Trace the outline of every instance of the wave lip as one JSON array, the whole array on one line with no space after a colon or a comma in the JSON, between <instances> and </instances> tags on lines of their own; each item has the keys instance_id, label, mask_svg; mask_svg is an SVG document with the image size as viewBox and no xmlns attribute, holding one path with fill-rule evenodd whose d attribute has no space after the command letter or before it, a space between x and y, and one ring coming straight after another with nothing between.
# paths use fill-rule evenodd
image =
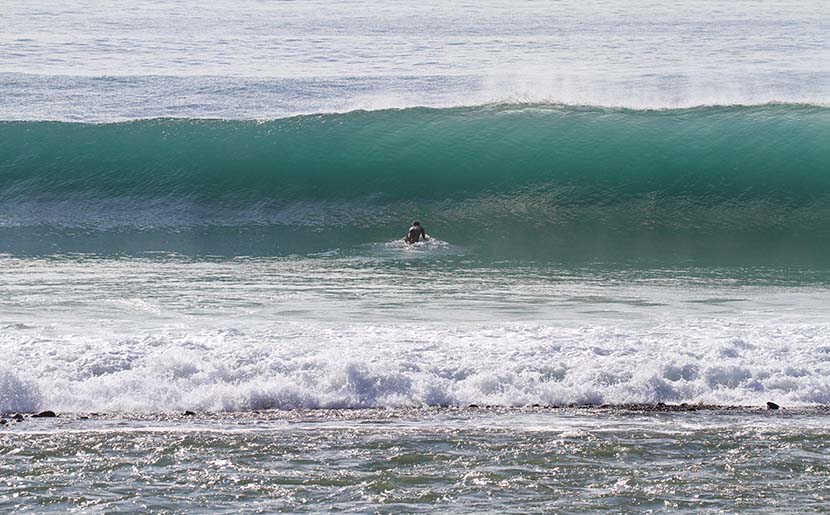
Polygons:
<instances>
[{"instance_id":1,"label":"wave lip","mask_svg":"<svg viewBox=\"0 0 830 515\"><path fill-rule=\"evenodd\" d=\"M770 104L830 105L830 74L815 70L798 74L791 70L785 75L738 77L704 77L626 73L612 78L573 73L553 74L527 70L515 75L438 74L432 73L395 76L346 76L291 78L201 75L50 75L26 73L0 73L0 90L7 93L0 98L0 120L89 122L120 122L163 118L247 120L273 120L296 116L396 109L431 108L441 109L488 105L522 104L607 107L637 110L663 110L715 106L756 106Z\"/></svg>"}]
</instances>

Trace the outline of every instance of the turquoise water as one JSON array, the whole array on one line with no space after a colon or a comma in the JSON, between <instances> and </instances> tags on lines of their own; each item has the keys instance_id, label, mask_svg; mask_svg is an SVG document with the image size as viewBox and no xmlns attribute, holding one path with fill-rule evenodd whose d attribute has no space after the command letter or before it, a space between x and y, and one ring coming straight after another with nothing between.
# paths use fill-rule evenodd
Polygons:
<instances>
[{"instance_id":1,"label":"turquoise water","mask_svg":"<svg viewBox=\"0 0 830 515\"><path fill-rule=\"evenodd\" d=\"M808 513L823 511L827 496L826 408L830 398L830 58L830 4L823 2L489 2L214 2L142 0L119 6L73 0L21 2L0 9L0 292L0 459L0 508L9 513L274 513L495 513L564 512ZM670 413L618 409L631 405L720 405L715 409ZM423 223L432 240L409 247L400 240L414 218ZM58 418L11 419L11 415L56 410Z\"/></svg>"},{"instance_id":2,"label":"turquoise water","mask_svg":"<svg viewBox=\"0 0 830 515\"><path fill-rule=\"evenodd\" d=\"M163 119L114 124L70 124L59 122L8 122L1 124L3 169L0 173L0 230L4 235L0 252L92 252L112 254L152 251L241 255L279 255L353 249L394 239L411 217L423 219L432 233L472 254L494 257L566 260L570 262L619 261L659 266L681 263L827 266L827 236L830 231L830 146L830 111L822 107L783 105L644 111L537 105L497 105L477 108L395 110L298 117L267 122Z\"/></svg>"}]
</instances>

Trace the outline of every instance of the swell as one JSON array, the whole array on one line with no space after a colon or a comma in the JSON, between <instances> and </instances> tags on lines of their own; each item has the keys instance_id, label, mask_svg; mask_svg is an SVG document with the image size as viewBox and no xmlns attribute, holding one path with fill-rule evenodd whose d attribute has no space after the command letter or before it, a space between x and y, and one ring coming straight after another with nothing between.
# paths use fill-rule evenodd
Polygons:
<instances>
[{"instance_id":1,"label":"swell","mask_svg":"<svg viewBox=\"0 0 830 515\"><path fill-rule=\"evenodd\" d=\"M515 248L546 239L594 239L599 235L625 234L627 240L680 237L693 240L701 235L753 235L762 239L799 236L805 243L828 235L830 225L830 108L801 105L776 105L649 111L546 105L495 105L471 108L386 110L296 117L265 122L241 121L161 119L109 124L81 124L58 122L0 122L0 227L16 242L34 239L32 227L40 234L152 232L164 234L197 231L207 239L221 239L240 229L260 231L263 238L276 231L283 242L313 239L318 232L328 238L348 227L364 243L395 236L411 217L422 217L445 238L467 244L478 240L471 228L484 228L490 240L503 241Z\"/></svg>"}]
</instances>

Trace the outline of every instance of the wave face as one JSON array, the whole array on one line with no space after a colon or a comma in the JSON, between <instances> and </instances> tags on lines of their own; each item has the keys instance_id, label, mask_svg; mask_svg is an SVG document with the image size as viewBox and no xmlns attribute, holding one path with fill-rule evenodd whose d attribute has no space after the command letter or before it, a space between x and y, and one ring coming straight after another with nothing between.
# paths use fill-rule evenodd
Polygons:
<instances>
[{"instance_id":1,"label":"wave face","mask_svg":"<svg viewBox=\"0 0 830 515\"><path fill-rule=\"evenodd\" d=\"M830 108L800 105L776 105L647 111L541 105L495 105L471 108L394 110L294 117L266 122L164 119L108 124L78 124L58 122L0 122L0 251L15 253L167 251L228 254L281 254L345 248L399 237L412 218L420 218L432 234L473 251L533 256L566 255L578 258L673 256L681 258L767 256L823 263L830 217Z\"/></svg>"}]
</instances>

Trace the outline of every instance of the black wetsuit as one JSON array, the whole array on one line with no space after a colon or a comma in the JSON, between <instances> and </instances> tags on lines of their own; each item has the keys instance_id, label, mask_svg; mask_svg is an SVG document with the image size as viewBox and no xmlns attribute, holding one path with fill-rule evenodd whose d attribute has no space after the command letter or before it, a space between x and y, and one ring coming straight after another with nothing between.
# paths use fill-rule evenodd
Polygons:
<instances>
[{"instance_id":1,"label":"black wetsuit","mask_svg":"<svg viewBox=\"0 0 830 515\"><path fill-rule=\"evenodd\" d=\"M404 239L408 243L414 243L420 241L421 239L425 240L427 239L425 231L421 226L413 226L409 230L406 238Z\"/></svg>"}]
</instances>

